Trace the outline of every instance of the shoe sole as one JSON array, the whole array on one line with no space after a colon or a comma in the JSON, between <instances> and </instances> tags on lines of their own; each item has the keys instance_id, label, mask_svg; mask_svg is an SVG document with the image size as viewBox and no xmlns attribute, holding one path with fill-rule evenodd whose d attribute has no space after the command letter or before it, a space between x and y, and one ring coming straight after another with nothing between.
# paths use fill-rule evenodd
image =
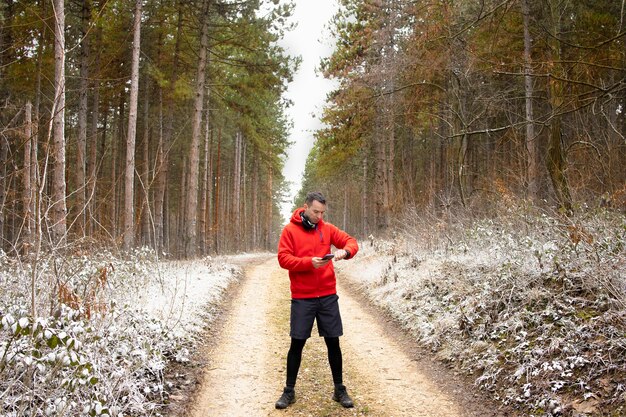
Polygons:
<instances>
[{"instance_id":1,"label":"shoe sole","mask_svg":"<svg viewBox=\"0 0 626 417\"><path fill-rule=\"evenodd\" d=\"M343 406L341 407L348 408L353 408L354 406L354 404L346 405L342 404L338 398L334 397L332 399L337 402L338 402Z\"/></svg>"}]
</instances>

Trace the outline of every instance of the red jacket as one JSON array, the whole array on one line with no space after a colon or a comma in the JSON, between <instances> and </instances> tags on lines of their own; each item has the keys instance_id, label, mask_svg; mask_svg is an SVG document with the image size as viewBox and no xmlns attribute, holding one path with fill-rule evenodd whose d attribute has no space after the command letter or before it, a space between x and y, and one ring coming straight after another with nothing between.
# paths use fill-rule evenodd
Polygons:
<instances>
[{"instance_id":1,"label":"red jacket","mask_svg":"<svg viewBox=\"0 0 626 417\"><path fill-rule=\"evenodd\" d=\"M289 271L291 293L293 299L320 297L336 293L336 279L332 261L322 267L315 269L312 264L312 257L321 257L330 252L331 243L337 248L346 250L350 253L349 258L353 257L358 252L358 245L356 240L345 232L333 225L320 220L315 229L307 230L302 224L301 214L305 209L299 208L294 211L290 221L283 229L278 246L278 260L281 267Z\"/></svg>"}]
</instances>

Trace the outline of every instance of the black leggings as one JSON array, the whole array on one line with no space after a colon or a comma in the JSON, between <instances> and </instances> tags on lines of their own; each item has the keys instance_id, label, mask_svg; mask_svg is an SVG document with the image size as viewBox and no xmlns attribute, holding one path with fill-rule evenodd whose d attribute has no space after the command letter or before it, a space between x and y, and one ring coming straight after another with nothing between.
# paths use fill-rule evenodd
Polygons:
<instances>
[{"instance_id":1,"label":"black leggings","mask_svg":"<svg viewBox=\"0 0 626 417\"><path fill-rule=\"evenodd\" d=\"M296 383L297 377L301 362L303 348L306 342L306 339L299 339L291 338L291 345L287 357L287 371L286 386L290 388L294 388ZM331 369L334 385L342 384L342 353L341 351L338 337L326 337L324 338L328 351L328 358Z\"/></svg>"}]
</instances>

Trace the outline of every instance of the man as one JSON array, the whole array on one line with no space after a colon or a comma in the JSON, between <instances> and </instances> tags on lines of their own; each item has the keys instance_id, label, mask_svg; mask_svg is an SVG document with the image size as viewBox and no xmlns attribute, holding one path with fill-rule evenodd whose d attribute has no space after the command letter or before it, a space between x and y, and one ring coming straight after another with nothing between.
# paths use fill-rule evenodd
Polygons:
<instances>
[{"instance_id":1,"label":"man","mask_svg":"<svg viewBox=\"0 0 626 417\"><path fill-rule=\"evenodd\" d=\"M314 321L317 320L318 333L325 339L334 385L333 400L340 402L343 407L349 408L354 406L342 381L342 355L339 343L339 336L344 335L336 291L336 278L333 266L333 261L352 258L358 252L358 245L355 239L332 224L322 221L326 210L326 200L320 192L312 192L307 194L304 206L295 210L290 221L283 229L278 246L278 260L281 267L289 270L290 285L292 298L291 305L290 331L291 343L287 358L286 386L275 407L282 410L295 401L295 386L304 346L311 333ZM332 259L326 259L325 255L330 254L331 244L337 248Z\"/></svg>"}]
</instances>

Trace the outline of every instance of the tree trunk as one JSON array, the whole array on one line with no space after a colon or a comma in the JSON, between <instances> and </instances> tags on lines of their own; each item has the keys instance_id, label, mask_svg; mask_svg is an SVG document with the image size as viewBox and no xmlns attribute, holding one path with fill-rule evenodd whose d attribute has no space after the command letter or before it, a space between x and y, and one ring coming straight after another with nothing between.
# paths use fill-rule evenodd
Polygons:
<instances>
[{"instance_id":1,"label":"tree trunk","mask_svg":"<svg viewBox=\"0 0 626 417\"><path fill-rule=\"evenodd\" d=\"M381 119L378 115L376 125L375 146L376 164L375 179L376 197L375 201L376 207L376 228L379 232L387 229L389 222L389 215L388 210L389 204L388 193L387 168L388 164L385 141L387 137L382 133Z\"/></svg>"},{"instance_id":2,"label":"tree trunk","mask_svg":"<svg viewBox=\"0 0 626 417\"><path fill-rule=\"evenodd\" d=\"M218 139L216 161L215 186L215 194L213 226L213 246L216 253L219 253L218 239L219 223L219 216L220 208L219 204L220 200L220 190L221 174L220 170L221 166L221 142L222 136L220 127L218 131Z\"/></svg>"},{"instance_id":3,"label":"tree trunk","mask_svg":"<svg viewBox=\"0 0 626 417\"><path fill-rule=\"evenodd\" d=\"M258 190L259 184L259 158L253 157L252 165L253 174L251 190L252 194L251 199L252 203L251 208L252 226L251 235L252 245L254 249L259 248L259 225L260 221L259 214ZM254 145L253 151L253 155L258 155L258 148Z\"/></svg>"},{"instance_id":4,"label":"tree trunk","mask_svg":"<svg viewBox=\"0 0 626 417\"><path fill-rule=\"evenodd\" d=\"M395 204L395 179L394 181L395 171L394 167L395 159L395 144L396 140L395 133L395 95L390 95L387 97L386 114L386 124L387 136L386 138L387 142L386 169L387 206L387 211L388 213L392 211ZM395 85L394 74L390 74L388 84L389 91L394 91Z\"/></svg>"},{"instance_id":5,"label":"tree trunk","mask_svg":"<svg viewBox=\"0 0 626 417\"><path fill-rule=\"evenodd\" d=\"M167 162L167 158L165 146L165 135L163 123L163 89L159 87L159 124L158 141L156 153L155 191L154 196L154 241L154 249L160 254L163 249L164 223L164 203L166 183Z\"/></svg>"},{"instance_id":6,"label":"tree trunk","mask_svg":"<svg viewBox=\"0 0 626 417\"><path fill-rule=\"evenodd\" d=\"M208 251L208 233L209 215L208 198L211 188L210 180L212 177L210 172L209 157L211 150L212 134L210 130L210 112L207 110L205 117L205 129L204 146L202 179L200 213L200 225L199 229L202 235L202 254L206 254ZM208 99L207 101L207 109L209 108Z\"/></svg>"},{"instance_id":7,"label":"tree trunk","mask_svg":"<svg viewBox=\"0 0 626 417\"><path fill-rule=\"evenodd\" d=\"M180 185L181 195L177 202L178 208L175 214L176 217L175 222L177 228L176 232L176 236L183 236L182 242L180 239L176 239L177 255L179 257L185 255L185 242L184 235L186 228L185 221L186 223L186 215L185 215L188 187L187 189L188 179L188 175L184 175L179 176L181 181ZM182 173L188 172L188 159L184 157L183 162Z\"/></svg>"},{"instance_id":8,"label":"tree trunk","mask_svg":"<svg viewBox=\"0 0 626 417\"><path fill-rule=\"evenodd\" d=\"M77 160L76 173L77 217L77 223L80 235L85 236L86 228L86 151L87 134L89 69L88 63L90 51L88 33L91 13L90 0L82 0L81 22L80 78L79 92L78 127L77 150L76 156Z\"/></svg>"},{"instance_id":9,"label":"tree trunk","mask_svg":"<svg viewBox=\"0 0 626 417\"><path fill-rule=\"evenodd\" d=\"M566 175L566 162L562 140L562 118L560 114L563 110L564 98L564 87L562 79L566 78L566 74L561 62L560 27L560 10L556 0L551 0L550 5L553 20L551 29L553 30L550 39L552 58L551 66L554 77L549 77L550 104L551 108L550 135L547 159L546 161L551 180L559 205L566 213L570 213L572 209L572 200Z\"/></svg>"},{"instance_id":10,"label":"tree trunk","mask_svg":"<svg viewBox=\"0 0 626 417\"><path fill-rule=\"evenodd\" d=\"M243 140L243 147L241 159L241 190L239 198L240 202L239 204L240 208L236 224L241 232L241 239L242 245L237 246L237 249L247 251L248 249L247 245L248 239L248 222L244 221L242 223L241 218L247 219L247 208L246 204L247 200L246 195L247 197L246 181L247 183L246 160L247 144Z\"/></svg>"},{"instance_id":11,"label":"tree trunk","mask_svg":"<svg viewBox=\"0 0 626 417\"><path fill-rule=\"evenodd\" d=\"M52 112L53 124L53 153L54 167L52 183L52 203L50 208L52 224L52 239L54 244L60 244L64 242L66 237L66 219L67 215L66 200L66 189L65 170L66 166L65 153L65 71L65 19L64 0L54 0L55 30L55 98Z\"/></svg>"},{"instance_id":12,"label":"tree trunk","mask_svg":"<svg viewBox=\"0 0 626 417\"><path fill-rule=\"evenodd\" d=\"M467 165L466 161L468 144L468 134L463 134L460 145L459 149L458 162L458 184L459 192L461 200L463 207L467 207L466 187L467 187L466 181L467 177Z\"/></svg>"},{"instance_id":13,"label":"tree trunk","mask_svg":"<svg viewBox=\"0 0 626 417\"><path fill-rule=\"evenodd\" d=\"M166 111L165 118L166 124L165 129L161 128L158 151L157 172L155 197L155 245L158 251L162 252L165 246L166 224L167 219L166 214L166 194L169 165L169 153L170 145L173 134L174 104L174 93L178 77L178 65L183 26L183 1L179 0L177 3L178 11L176 40L172 68L165 98L166 104Z\"/></svg>"},{"instance_id":14,"label":"tree trunk","mask_svg":"<svg viewBox=\"0 0 626 417\"><path fill-rule=\"evenodd\" d=\"M109 117L110 101L106 97L103 103L104 107L102 124L102 128L98 138L96 140L99 147L99 158L97 164L96 177L94 178L94 182L99 183L106 181L105 172L103 168L107 154L107 143L106 139L109 126ZM106 210L107 206L107 200L109 203L112 199L110 195L112 187L112 182L109 187L100 187L94 188L96 193L94 196L95 201L93 206L101 208L97 211L94 211L94 215L98 217L98 221L93 222L100 227L100 231L107 231L102 226L107 224ZM93 233L97 233L95 229Z\"/></svg>"},{"instance_id":15,"label":"tree trunk","mask_svg":"<svg viewBox=\"0 0 626 417\"><path fill-rule=\"evenodd\" d=\"M135 15L133 30L134 34L133 47L131 70L131 83L128 126L127 132L126 151L125 187L124 200L125 204L124 215L124 249L129 250L134 244L134 186L135 154L138 96L139 70L140 46L141 14L142 0L136 0Z\"/></svg>"},{"instance_id":16,"label":"tree trunk","mask_svg":"<svg viewBox=\"0 0 626 417\"><path fill-rule=\"evenodd\" d=\"M151 240L150 213L150 193L151 187L149 186L150 180L149 175L150 154L149 156L150 141L152 130L150 119L150 78L146 76L145 95L143 106L144 106L143 139L142 153L141 198L142 203L141 218L141 241L142 245L149 245Z\"/></svg>"},{"instance_id":17,"label":"tree trunk","mask_svg":"<svg viewBox=\"0 0 626 417\"><path fill-rule=\"evenodd\" d=\"M37 244L41 243L41 211L40 213L41 199L39 177L38 147L39 141L40 106L42 93L41 84L43 61L45 37L47 30L47 25L42 21L38 38L37 57L37 71L35 85L34 120L32 136L31 159L31 185L35 194L33 201L33 217L35 224L34 233L35 240ZM47 15L46 6L48 1L41 1L41 11L42 15Z\"/></svg>"},{"instance_id":18,"label":"tree trunk","mask_svg":"<svg viewBox=\"0 0 626 417\"><path fill-rule=\"evenodd\" d=\"M110 233L114 240L117 240L118 234L118 216L119 200L117 171L118 165L118 155L120 152L119 146L123 143L124 134L123 123L124 125L125 103L125 95L123 91L121 91L119 97L119 102L116 138L112 138L111 155L111 188L108 192L111 194L110 203L111 229Z\"/></svg>"},{"instance_id":19,"label":"tree trunk","mask_svg":"<svg viewBox=\"0 0 626 417\"><path fill-rule=\"evenodd\" d=\"M88 176L88 184L87 219L87 224L86 229L89 236L93 236L95 229L95 217L97 176L98 167L97 160L98 154L97 150L98 146L98 131L99 109L99 89L98 81L93 81L93 100L91 118L91 127L89 136L87 168ZM96 61L94 67L99 69L100 57L100 53L96 51ZM100 40L100 32L98 32L97 40Z\"/></svg>"},{"instance_id":20,"label":"tree trunk","mask_svg":"<svg viewBox=\"0 0 626 417\"><path fill-rule=\"evenodd\" d=\"M202 7L202 21L200 46L196 79L196 84L194 108L194 114L192 122L192 126L191 141L189 153L189 174L187 187L187 196L185 214L185 224L186 226L184 244L184 254L186 258L192 258L196 253L197 217L198 183L199 165L199 143L201 131L201 124L204 101L206 64L207 64L208 31L209 25L209 0L203 0Z\"/></svg>"},{"instance_id":21,"label":"tree trunk","mask_svg":"<svg viewBox=\"0 0 626 417\"><path fill-rule=\"evenodd\" d=\"M5 233L6 213L9 211L5 209L8 191L7 188L7 169L8 165L7 160L9 147L8 138L4 135L0 135L0 247L6 251L8 239Z\"/></svg>"},{"instance_id":22,"label":"tree trunk","mask_svg":"<svg viewBox=\"0 0 626 417\"><path fill-rule=\"evenodd\" d=\"M232 213L232 222L230 223L233 228L233 233L235 248L239 249L241 237L240 210L241 180L241 166L243 142L243 136L240 130L238 130L235 137L234 173L233 174L233 197L231 213Z\"/></svg>"},{"instance_id":23,"label":"tree trunk","mask_svg":"<svg viewBox=\"0 0 626 417\"><path fill-rule=\"evenodd\" d=\"M32 118L32 103L28 101L25 107L25 122L24 158L22 176L23 174L23 198L24 226L25 235L24 240L23 253L27 254L32 243L32 235L34 227L33 214L34 191L31 174L33 133Z\"/></svg>"},{"instance_id":24,"label":"tree trunk","mask_svg":"<svg viewBox=\"0 0 626 417\"><path fill-rule=\"evenodd\" d=\"M526 135L525 140L527 155L527 178L528 196L533 201L537 201L539 197L538 194L538 185L537 146L535 135L532 96L533 98L533 85L531 53L531 41L529 27L530 13L528 0L522 0L522 8L524 31L524 57L525 89L526 130Z\"/></svg>"},{"instance_id":25,"label":"tree trunk","mask_svg":"<svg viewBox=\"0 0 626 417\"><path fill-rule=\"evenodd\" d=\"M368 192L367 194L368 186L367 164L368 160L365 156L362 163L363 169L363 175L362 180L363 188L361 197L362 199L361 203L362 209L362 229L363 237L368 237L368 226L369 222L368 215Z\"/></svg>"},{"instance_id":26,"label":"tree trunk","mask_svg":"<svg viewBox=\"0 0 626 417\"><path fill-rule=\"evenodd\" d=\"M270 250L271 244L271 234L273 227L272 228L273 222L273 202L272 198L273 192L273 169L271 165L269 168L269 177L266 198L268 206L267 228L266 239L266 249Z\"/></svg>"}]
</instances>

